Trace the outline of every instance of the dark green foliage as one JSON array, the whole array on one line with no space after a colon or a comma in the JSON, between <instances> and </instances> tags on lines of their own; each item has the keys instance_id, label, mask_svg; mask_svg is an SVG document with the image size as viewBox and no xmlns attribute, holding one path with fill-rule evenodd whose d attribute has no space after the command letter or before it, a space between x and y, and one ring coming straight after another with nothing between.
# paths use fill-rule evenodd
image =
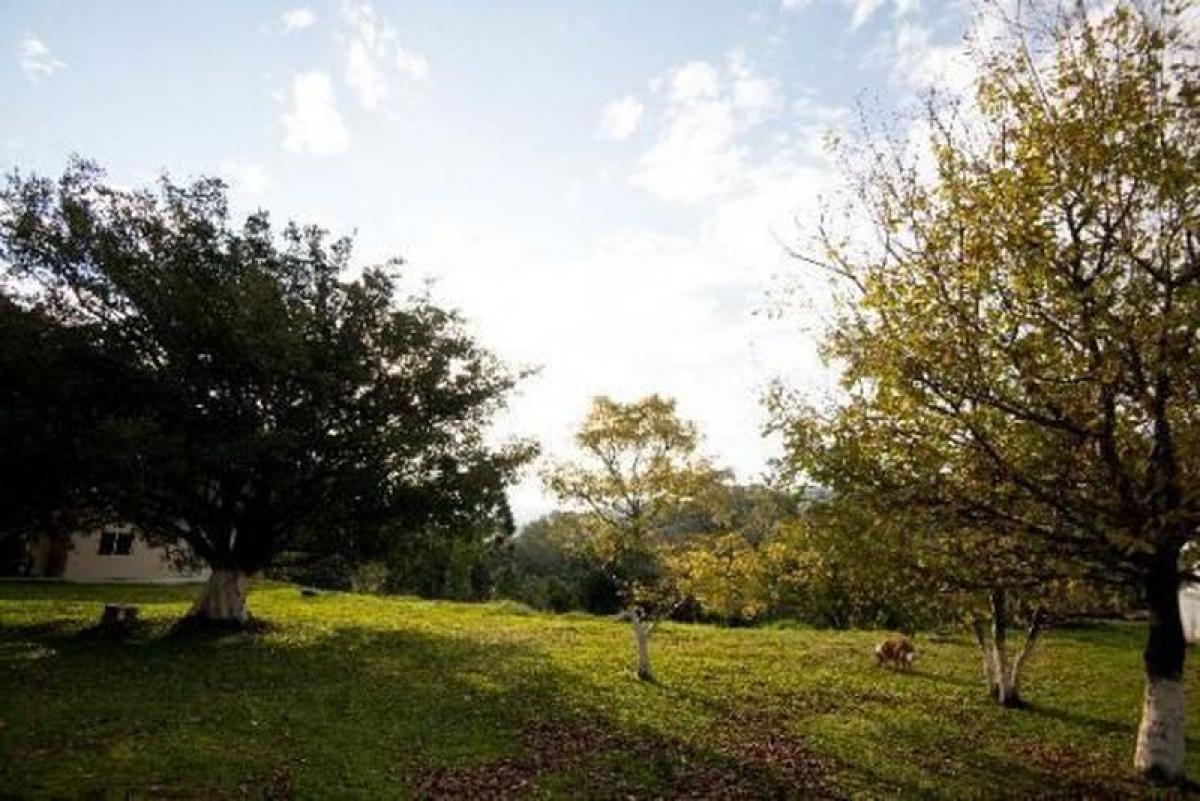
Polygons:
<instances>
[{"instance_id":1,"label":"dark green foliage","mask_svg":"<svg viewBox=\"0 0 1200 801\"><path fill-rule=\"evenodd\" d=\"M418 595L422 597L472 601L489 600L495 596L496 585L508 559L510 539L513 533L511 517L505 504L498 520L483 520L476 524L451 530L442 530L432 527L404 537L397 537L383 564L386 569L383 587L387 592Z\"/></svg>"},{"instance_id":2,"label":"dark green foliage","mask_svg":"<svg viewBox=\"0 0 1200 801\"><path fill-rule=\"evenodd\" d=\"M564 512L555 512L538 519L525 526L509 545L507 564L498 588L498 594L521 601L537 608L558 612L577 610L598 614L613 614L620 608L619 587L589 550L587 537L582 527L586 522L581 516Z\"/></svg>"},{"instance_id":3,"label":"dark green foliage","mask_svg":"<svg viewBox=\"0 0 1200 801\"><path fill-rule=\"evenodd\" d=\"M118 419L105 387L121 382L121 369L96 358L83 331L59 326L44 307L22 307L0 294L0 459L6 467L0 486L0 575L19 573L27 567L27 545L39 532L62 537L72 528L105 515L108 510L96 487L106 468L103 453L94 445Z\"/></svg>"},{"instance_id":4,"label":"dark green foliage","mask_svg":"<svg viewBox=\"0 0 1200 801\"><path fill-rule=\"evenodd\" d=\"M275 230L264 211L237 223L228 214L225 185L212 178L181 185L162 178L156 191L125 191L108 186L95 165L77 161L57 181L13 174L0 192L0 258L8 295L86 345L87 353L121 376L96 387L90 398L72 392L67 408L42 418L65 421L94 402L117 408L122 421L88 444L105 461L103 495L114 511L157 542L185 541L208 564L254 574L284 555L289 563L339 555L349 560L388 554L395 538L434 527L446 530L494 518L505 503L504 488L533 451L525 442L494 448L485 442L487 427L517 379L468 335L460 318L421 293L402 299L395 261L354 274L349 239L331 240L323 230L291 224ZM58 497L38 502L43 511L59 506Z\"/></svg>"}]
</instances>

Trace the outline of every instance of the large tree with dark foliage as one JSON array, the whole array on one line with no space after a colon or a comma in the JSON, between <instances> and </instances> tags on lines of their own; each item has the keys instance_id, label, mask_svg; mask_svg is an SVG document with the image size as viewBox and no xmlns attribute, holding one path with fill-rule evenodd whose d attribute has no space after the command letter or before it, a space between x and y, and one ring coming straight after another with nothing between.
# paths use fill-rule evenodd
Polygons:
<instances>
[{"instance_id":1,"label":"large tree with dark foliage","mask_svg":"<svg viewBox=\"0 0 1200 801\"><path fill-rule=\"evenodd\" d=\"M212 578L191 613L200 620L245 621L245 580L272 564L340 554L351 558L383 553L393 538L441 524L494 516L515 471L532 456L532 446L519 441L495 448L486 441L487 427L518 378L468 336L461 319L420 294L398 300L397 260L351 275L351 243L313 227L272 228L265 211L234 222L221 181L207 178L181 185L163 177L155 190L131 191L107 185L98 167L79 160L57 180L13 174L0 192L0 248L6 297L86 342L93 361L106 367L104 381L74 403L94 403L111 412L96 424L91 443L105 468L93 477L107 507L155 542L184 542L212 568Z\"/></svg>"},{"instance_id":2,"label":"large tree with dark foliage","mask_svg":"<svg viewBox=\"0 0 1200 801\"><path fill-rule=\"evenodd\" d=\"M86 338L79 330L61 326L41 309L23 307L0 295L0 421L0 453L6 466L0 488L0 573L13 575L27 568L30 546L38 535L47 535L54 544L53 553L65 553L70 530L104 519L106 510L93 488L102 465L90 437L109 410L103 408L101 386L119 375L95 358Z\"/></svg>"},{"instance_id":3,"label":"large tree with dark foliage","mask_svg":"<svg viewBox=\"0 0 1200 801\"><path fill-rule=\"evenodd\" d=\"M996 565L991 541L1026 561L1047 553L1090 579L1108 579L1140 591L1149 612L1145 699L1135 755L1137 770L1175 781L1185 770L1183 672L1186 649L1180 614L1181 549L1200 529L1200 297L1200 74L1195 27L1183 7L1169 3L1149 8L1121 1L1100 14L1083 7L1018 27L1003 45L984 52L973 113L931 103L929 172L906 162L903 154L870 147L856 154L856 191L875 237L828 234L811 258L842 277L850 294L828 340L829 353L845 367L846 402L806 436L836 444L855 440L875 467L880 486L904 487L901 497L959 533L960 550Z\"/></svg>"}]
</instances>

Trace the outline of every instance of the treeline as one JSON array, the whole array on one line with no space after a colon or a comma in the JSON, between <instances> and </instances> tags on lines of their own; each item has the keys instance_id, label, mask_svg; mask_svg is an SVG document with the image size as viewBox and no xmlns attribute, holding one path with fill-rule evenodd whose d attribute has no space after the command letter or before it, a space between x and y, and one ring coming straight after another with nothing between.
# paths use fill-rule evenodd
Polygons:
<instances>
[{"instance_id":1,"label":"treeline","mask_svg":"<svg viewBox=\"0 0 1200 801\"><path fill-rule=\"evenodd\" d=\"M729 516L685 514L665 527L655 548L643 557L643 581L667 588L677 602L668 612L672 619L741 626L785 620L832 628L864 627L914 630L947 622L950 610L934 596L914 597L903 588L882 583L871 586L856 559L823 547L813 526L810 498L761 485L730 485L719 487ZM594 524L586 513L555 512L527 525L511 543L505 571L496 592L543 610L615 614L625 607L622 580L610 572L587 527Z\"/></svg>"},{"instance_id":2,"label":"treeline","mask_svg":"<svg viewBox=\"0 0 1200 801\"><path fill-rule=\"evenodd\" d=\"M1017 582L1013 566L1001 581L998 567L972 553L939 554L925 544L936 532L900 531L842 495L781 476L777 484L739 484L697 454L702 441L696 424L678 418L675 402L656 395L626 403L598 397L579 429L580 460L547 468L542 477L549 491L557 493L565 506L515 530L508 515L490 525L421 532L398 538L384 558L355 564L339 557L302 568L277 570L272 575L324 587L467 601L512 599L544 611L616 615L636 605L648 616L742 626L785 620L826 628L883 628L909 631L986 623L991 631L1014 625L1044 624L1083 615L1127 615L1137 610L1137 595L1109 583L1051 576L1047 567L1021 566L1046 578L1037 582Z\"/></svg>"}]
</instances>

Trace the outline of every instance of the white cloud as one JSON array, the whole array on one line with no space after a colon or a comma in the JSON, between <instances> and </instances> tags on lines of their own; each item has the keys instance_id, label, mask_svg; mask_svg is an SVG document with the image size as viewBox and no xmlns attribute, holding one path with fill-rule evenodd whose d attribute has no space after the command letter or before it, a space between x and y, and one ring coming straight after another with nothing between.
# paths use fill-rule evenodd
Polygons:
<instances>
[{"instance_id":1,"label":"white cloud","mask_svg":"<svg viewBox=\"0 0 1200 801\"><path fill-rule=\"evenodd\" d=\"M413 81L422 82L428 78L428 63L425 57L420 54L397 48L395 58L396 68Z\"/></svg>"},{"instance_id":2,"label":"white cloud","mask_svg":"<svg viewBox=\"0 0 1200 801\"><path fill-rule=\"evenodd\" d=\"M738 177L742 167L742 156L735 142L738 126L732 106L728 102L708 100L694 103L673 111L667 128L655 144L640 157L637 170L631 177L630 181L664 200L691 203L703 202L723 192Z\"/></svg>"},{"instance_id":3,"label":"white cloud","mask_svg":"<svg viewBox=\"0 0 1200 801\"><path fill-rule=\"evenodd\" d=\"M348 0L343 4L343 19L346 31L346 64L345 79L355 93L361 106L370 111L380 110L392 94L393 83L403 81L412 86L427 82L429 69L425 56L399 46L396 29L379 17L371 3Z\"/></svg>"},{"instance_id":4,"label":"white cloud","mask_svg":"<svg viewBox=\"0 0 1200 801\"><path fill-rule=\"evenodd\" d=\"M668 78L670 100L679 103L714 97L718 93L719 73L711 64L703 61L692 61L672 70Z\"/></svg>"},{"instance_id":5,"label":"white cloud","mask_svg":"<svg viewBox=\"0 0 1200 801\"><path fill-rule=\"evenodd\" d=\"M366 43L362 41L352 41L349 46L347 52L346 80L356 93L361 105L368 110L376 110L387 94L387 84L382 69L377 61L371 54Z\"/></svg>"},{"instance_id":6,"label":"white cloud","mask_svg":"<svg viewBox=\"0 0 1200 801\"><path fill-rule=\"evenodd\" d=\"M616 140L624 140L634 133L638 126L644 111L644 104L632 96L627 96L621 99L607 104L602 111L600 128L601 136Z\"/></svg>"},{"instance_id":7,"label":"white cloud","mask_svg":"<svg viewBox=\"0 0 1200 801\"><path fill-rule=\"evenodd\" d=\"M976 78L975 65L961 44L934 44L932 33L928 28L913 22L902 22L893 29L887 48L891 63L892 78L902 84L915 89L935 87L952 94L963 95L967 93Z\"/></svg>"},{"instance_id":8,"label":"white cloud","mask_svg":"<svg viewBox=\"0 0 1200 801\"><path fill-rule=\"evenodd\" d=\"M664 200L697 204L735 189L747 166L741 139L780 105L776 82L755 73L743 54L734 52L723 68L701 61L688 62L669 71L651 83L653 93L664 105L663 116L665 123L653 145L642 154L630 181Z\"/></svg>"},{"instance_id":9,"label":"white cloud","mask_svg":"<svg viewBox=\"0 0 1200 801\"><path fill-rule=\"evenodd\" d=\"M261 198L273 184L265 169L258 163L236 160L221 162L217 172L230 186L234 192L244 196L248 199Z\"/></svg>"},{"instance_id":10,"label":"white cloud","mask_svg":"<svg viewBox=\"0 0 1200 801\"><path fill-rule=\"evenodd\" d=\"M735 106L756 115L768 112L779 105L778 87L776 82L756 74L748 64L745 55L739 51L735 51L729 58L728 69L732 79L732 98Z\"/></svg>"},{"instance_id":11,"label":"white cloud","mask_svg":"<svg viewBox=\"0 0 1200 801\"><path fill-rule=\"evenodd\" d=\"M36 81L42 77L47 77L67 66L64 62L54 56L47 45L38 37L30 35L21 40L18 49L20 68L30 80Z\"/></svg>"},{"instance_id":12,"label":"white cloud","mask_svg":"<svg viewBox=\"0 0 1200 801\"><path fill-rule=\"evenodd\" d=\"M797 11L807 7L810 5L812 0L781 0L781 6L786 11Z\"/></svg>"},{"instance_id":13,"label":"white cloud","mask_svg":"<svg viewBox=\"0 0 1200 801\"><path fill-rule=\"evenodd\" d=\"M865 24L884 4L887 0L843 0L845 4L851 9L851 24L852 28L858 28Z\"/></svg>"},{"instance_id":14,"label":"white cloud","mask_svg":"<svg viewBox=\"0 0 1200 801\"><path fill-rule=\"evenodd\" d=\"M815 206L816 192L828 178L818 167L793 170L782 163L756 170L746 191L712 206L697 227L673 235L644 228L618 230L566 253L539 246L536 239L506 228L447 224L409 250L413 270L438 273L437 295L462 308L481 338L509 362L542 365L544 370L524 385L501 432L536 436L551 459L567 456L573 448L572 434L593 395L602 393L629 400L656 391L679 398L681 413L697 421L706 437L706 450L748 480L758 476L776 445L760 436L766 417L759 398L772 377L785 375L799 386L819 386L825 379L812 339L796 333L795 318L779 319L754 313L767 303L774 274L795 268L774 235L791 233L793 216ZM512 497L517 516L524 521L553 507L532 473Z\"/></svg>"},{"instance_id":15,"label":"white cloud","mask_svg":"<svg viewBox=\"0 0 1200 801\"><path fill-rule=\"evenodd\" d=\"M350 135L337 109L332 81L326 73L318 70L294 75L288 107L282 117L285 130L284 147L290 152L302 154L323 155L341 153L348 148Z\"/></svg>"},{"instance_id":16,"label":"white cloud","mask_svg":"<svg viewBox=\"0 0 1200 801\"><path fill-rule=\"evenodd\" d=\"M842 4L850 10L851 16L851 29L858 29L864 25L888 4L889 0L842 0ZM893 15L897 20L915 15L920 7L920 0L891 0L893 7Z\"/></svg>"},{"instance_id":17,"label":"white cloud","mask_svg":"<svg viewBox=\"0 0 1200 801\"><path fill-rule=\"evenodd\" d=\"M313 25L316 20L316 16L313 11L307 8L293 8L282 13L280 18L283 25L285 33L290 33L296 31L305 29Z\"/></svg>"}]
</instances>

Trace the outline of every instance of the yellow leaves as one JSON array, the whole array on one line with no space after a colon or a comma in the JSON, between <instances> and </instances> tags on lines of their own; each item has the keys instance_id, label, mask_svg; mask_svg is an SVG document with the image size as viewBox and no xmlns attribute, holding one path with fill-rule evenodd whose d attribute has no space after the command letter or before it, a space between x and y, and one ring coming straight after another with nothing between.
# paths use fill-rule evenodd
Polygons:
<instances>
[{"instance_id":1,"label":"yellow leaves","mask_svg":"<svg viewBox=\"0 0 1200 801\"><path fill-rule=\"evenodd\" d=\"M713 537L667 556L665 560L669 568L676 576L677 586L683 595L693 597L707 613L725 620L751 621L764 613L768 605L763 579L764 557L738 533L724 533Z\"/></svg>"},{"instance_id":2,"label":"yellow leaves","mask_svg":"<svg viewBox=\"0 0 1200 801\"><path fill-rule=\"evenodd\" d=\"M720 485L727 475L696 454L699 436L693 423L677 417L675 400L653 395L625 404L602 396L595 399L576 436L582 451L579 461L552 466L543 476L546 487L562 500L595 515L611 529L647 532L686 507L710 507L720 499Z\"/></svg>"}]
</instances>

